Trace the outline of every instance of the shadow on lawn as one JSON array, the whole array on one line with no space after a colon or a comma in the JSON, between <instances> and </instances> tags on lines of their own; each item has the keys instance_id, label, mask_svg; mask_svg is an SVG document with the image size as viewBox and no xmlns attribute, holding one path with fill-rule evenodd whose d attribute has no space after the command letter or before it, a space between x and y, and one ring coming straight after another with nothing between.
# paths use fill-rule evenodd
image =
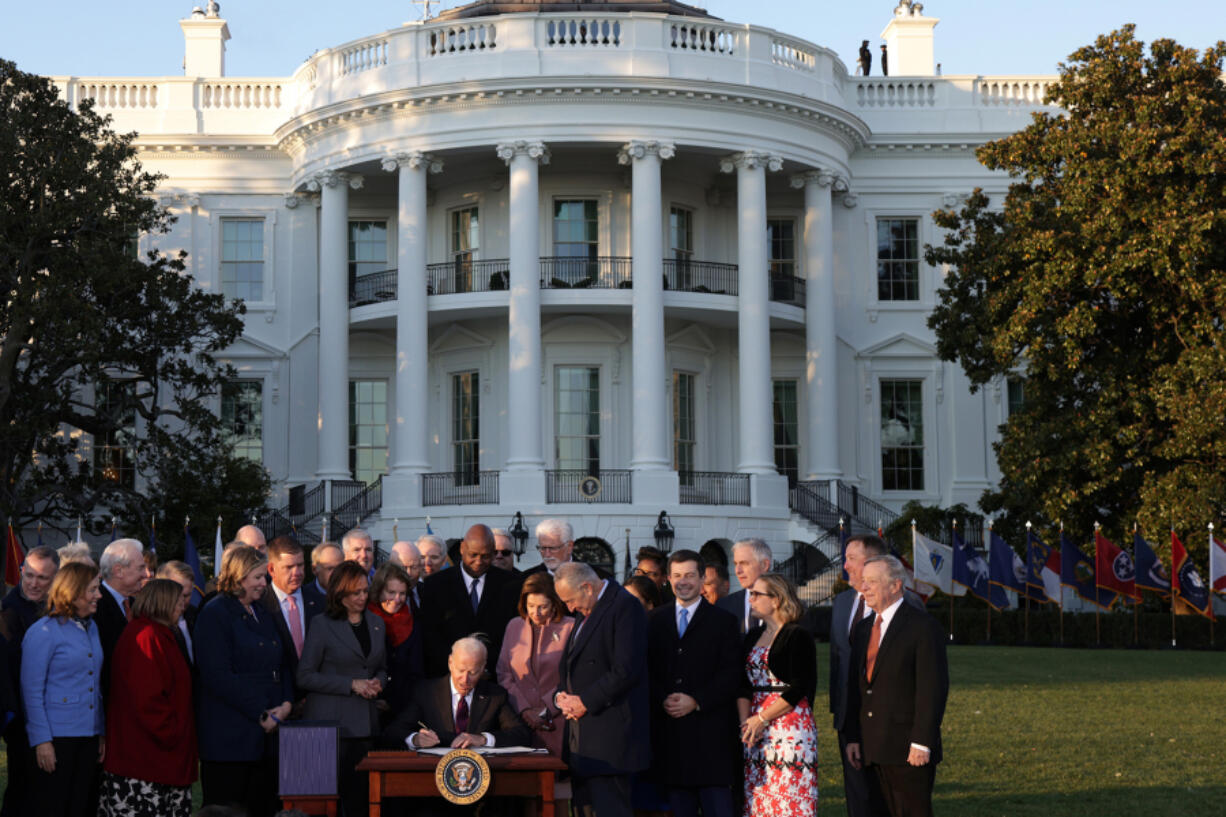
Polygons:
<instances>
[{"instance_id":1,"label":"shadow on lawn","mask_svg":"<svg viewBox=\"0 0 1226 817\"><path fill-rule=\"evenodd\" d=\"M1166 681L1218 679L1226 675L1226 654L1206 652L1157 651L1032 647L997 647L988 649L970 646L952 646L948 649L951 679L959 687L986 685L996 688L1004 685L1043 684L1057 682L1093 683Z\"/></svg>"},{"instance_id":2,"label":"shadow on lawn","mask_svg":"<svg viewBox=\"0 0 1226 817\"><path fill-rule=\"evenodd\" d=\"M1189 787L1158 786L1087 789L1073 791L1029 794L1018 793L1004 794L985 785L952 783L942 784L939 771L934 799L934 811L944 817L1075 817L1098 815L1114 817L1185 817L1189 814L1215 814L1226 796L1226 785L1216 785Z\"/></svg>"}]
</instances>

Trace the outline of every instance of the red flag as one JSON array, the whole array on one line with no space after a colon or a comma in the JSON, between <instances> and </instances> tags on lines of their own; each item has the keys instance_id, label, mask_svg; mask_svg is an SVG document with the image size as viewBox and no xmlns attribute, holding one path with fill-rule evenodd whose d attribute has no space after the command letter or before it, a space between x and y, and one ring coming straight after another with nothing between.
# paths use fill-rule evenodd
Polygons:
<instances>
[{"instance_id":1,"label":"red flag","mask_svg":"<svg viewBox=\"0 0 1226 817\"><path fill-rule=\"evenodd\" d=\"M5 550L5 583L10 586L17 586L20 582L20 566L24 560L24 553L14 533L11 522L7 530L7 544Z\"/></svg>"},{"instance_id":2,"label":"red flag","mask_svg":"<svg viewBox=\"0 0 1226 817\"><path fill-rule=\"evenodd\" d=\"M1171 535L1172 543L1172 569L1171 574L1173 598L1181 601L1198 613L1210 619L1214 618L1208 587L1201 578L1182 543L1172 529Z\"/></svg>"},{"instance_id":3,"label":"red flag","mask_svg":"<svg viewBox=\"0 0 1226 817\"><path fill-rule=\"evenodd\" d=\"M1125 551L1103 536L1097 529L1095 535L1096 565L1096 579L1097 587L1110 590L1135 600L1139 599L1135 586L1135 567L1131 556Z\"/></svg>"},{"instance_id":4,"label":"red flag","mask_svg":"<svg viewBox=\"0 0 1226 817\"><path fill-rule=\"evenodd\" d=\"M1226 545L1211 534L1210 539L1210 573L1213 593L1226 593Z\"/></svg>"}]
</instances>

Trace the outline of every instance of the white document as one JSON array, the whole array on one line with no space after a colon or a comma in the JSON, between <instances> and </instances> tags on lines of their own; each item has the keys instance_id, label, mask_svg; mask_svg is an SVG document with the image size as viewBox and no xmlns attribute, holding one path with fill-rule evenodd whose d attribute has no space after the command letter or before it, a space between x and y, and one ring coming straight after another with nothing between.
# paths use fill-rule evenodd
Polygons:
<instances>
[{"instance_id":1,"label":"white document","mask_svg":"<svg viewBox=\"0 0 1226 817\"><path fill-rule=\"evenodd\" d=\"M545 754L549 753L547 749L522 746L498 747L470 746L469 749L483 755ZM437 746L428 748L417 749L418 754L443 756L454 750L450 747Z\"/></svg>"}]
</instances>

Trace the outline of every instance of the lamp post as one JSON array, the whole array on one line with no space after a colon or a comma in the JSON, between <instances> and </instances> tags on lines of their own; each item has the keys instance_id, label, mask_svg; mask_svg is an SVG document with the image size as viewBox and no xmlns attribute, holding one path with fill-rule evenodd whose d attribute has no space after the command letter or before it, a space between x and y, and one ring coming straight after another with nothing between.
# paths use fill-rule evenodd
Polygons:
<instances>
[{"instance_id":1,"label":"lamp post","mask_svg":"<svg viewBox=\"0 0 1226 817\"><path fill-rule=\"evenodd\" d=\"M526 544L529 537L529 533L523 519L522 512L517 511L513 518L509 527L508 532L513 541L513 550L517 560L526 551Z\"/></svg>"},{"instance_id":2,"label":"lamp post","mask_svg":"<svg viewBox=\"0 0 1226 817\"><path fill-rule=\"evenodd\" d=\"M675 537L675 530L671 523L666 511L661 511L658 517L657 524L654 529L653 533L657 548L664 554L667 555L671 552Z\"/></svg>"}]
</instances>

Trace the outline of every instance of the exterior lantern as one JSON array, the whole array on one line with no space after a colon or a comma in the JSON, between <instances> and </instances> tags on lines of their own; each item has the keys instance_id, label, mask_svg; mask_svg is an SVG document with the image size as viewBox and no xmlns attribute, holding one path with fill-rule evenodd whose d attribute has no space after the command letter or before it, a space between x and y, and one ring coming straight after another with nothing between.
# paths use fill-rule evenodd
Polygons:
<instances>
[{"instance_id":1,"label":"exterior lantern","mask_svg":"<svg viewBox=\"0 0 1226 817\"><path fill-rule=\"evenodd\" d=\"M658 520L653 532L657 548L665 555L669 554L673 546L675 535L675 531L673 527L666 511L661 511L659 515Z\"/></svg>"},{"instance_id":2,"label":"exterior lantern","mask_svg":"<svg viewBox=\"0 0 1226 817\"><path fill-rule=\"evenodd\" d=\"M522 513L517 511L512 520L508 532L513 541L513 549L517 559L522 556L526 549L526 544L529 537L529 531L525 525Z\"/></svg>"}]
</instances>

